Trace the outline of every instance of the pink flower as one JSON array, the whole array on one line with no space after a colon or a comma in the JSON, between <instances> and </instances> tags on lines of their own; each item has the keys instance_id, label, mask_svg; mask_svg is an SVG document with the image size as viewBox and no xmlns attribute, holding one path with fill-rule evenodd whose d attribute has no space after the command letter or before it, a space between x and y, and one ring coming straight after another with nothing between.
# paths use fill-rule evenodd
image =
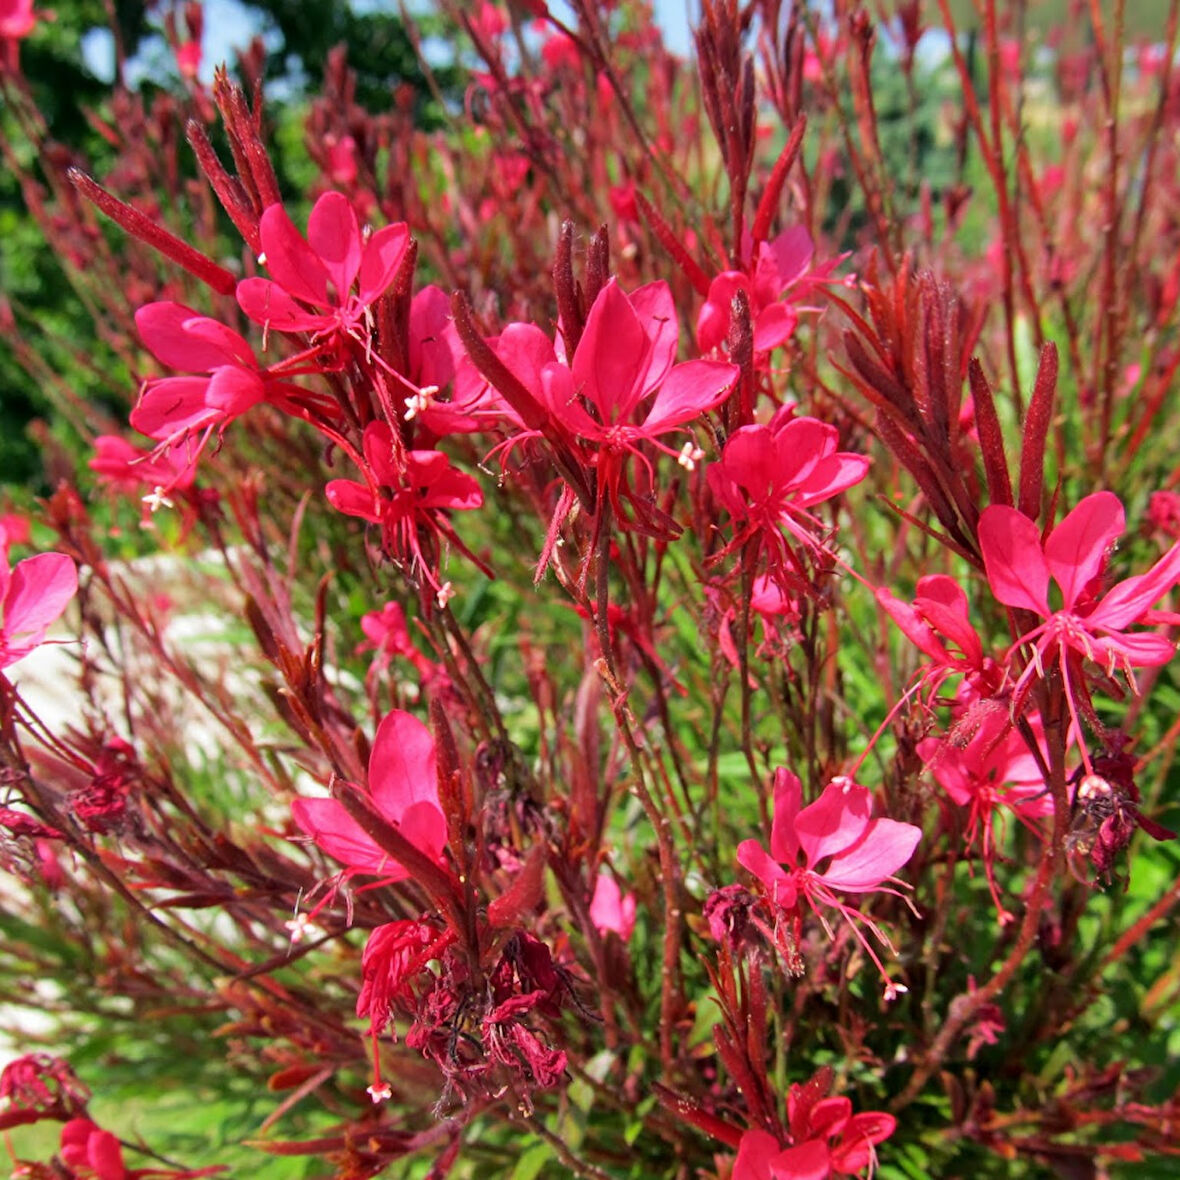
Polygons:
<instances>
[{"instance_id":1,"label":"pink flower","mask_svg":"<svg viewBox=\"0 0 1180 1180\"><path fill-rule=\"evenodd\" d=\"M260 368L247 341L221 323L173 301L149 303L136 311L136 326L146 347L162 365L194 375L149 380L129 421L141 433L168 446L197 433L204 433L196 452L215 428L222 432L232 420L264 401L305 419L310 408L332 417L337 413L333 402L286 382L271 371Z\"/></svg>"},{"instance_id":2,"label":"pink flower","mask_svg":"<svg viewBox=\"0 0 1180 1180\"><path fill-rule=\"evenodd\" d=\"M931 575L919 579L913 604L907 604L896 598L884 587L875 591L878 602L902 631L932 662L918 673L932 694L947 676L965 674L971 694L975 696L992 696L999 689L1000 669L992 658L984 655L982 643L970 621L967 595L954 579L943 575Z\"/></svg>"},{"instance_id":3,"label":"pink flower","mask_svg":"<svg viewBox=\"0 0 1180 1180\"><path fill-rule=\"evenodd\" d=\"M825 1180L832 1175L854 1175L876 1162L875 1146L891 1136L896 1128L896 1119L884 1112L865 1112L854 1115L849 1098L826 1096L831 1084L831 1069L824 1068L806 1083L791 1085L787 1103L790 1146L784 1148L772 1134L760 1129L748 1130L742 1137L730 1180Z\"/></svg>"},{"instance_id":4,"label":"pink flower","mask_svg":"<svg viewBox=\"0 0 1180 1180\"><path fill-rule=\"evenodd\" d=\"M447 842L447 824L438 799L434 743L428 727L409 714L395 709L384 718L376 733L369 762L368 791L375 808L408 841L432 861L440 861ZM338 800L300 798L291 805L295 823L324 851L347 865L350 871L379 876L392 883L408 878L409 871L391 859L346 811Z\"/></svg>"},{"instance_id":5,"label":"pink flower","mask_svg":"<svg viewBox=\"0 0 1180 1180\"><path fill-rule=\"evenodd\" d=\"M1175 616L1156 614L1150 608L1180 581L1180 542L1172 547L1147 573L1122 580L1100 597L1108 553L1125 529L1124 507L1113 493L1102 491L1086 497L1043 540L1035 523L1014 508L992 504L980 516L978 535L990 588L999 602L1031 613L1045 620L1019 637L1014 648L1031 647L1030 659L1016 681L1018 693L1033 675L1043 675L1046 663L1056 658L1064 676L1076 729L1080 733L1073 693L1084 690L1083 682L1071 683L1069 670L1083 659L1098 663L1109 676L1121 669L1134 686L1133 667L1158 666L1173 658L1176 645L1161 633L1125 632L1132 625L1175 621ZM1059 586L1062 602L1060 609L1051 608L1048 595L1050 577Z\"/></svg>"},{"instance_id":6,"label":"pink flower","mask_svg":"<svg viewBox=\"0 0 1180 1180\"><path fill-rule=\"evenodd\" d=\"M654 469L640 445L646 442L690 468L701 455L690 444L678 451L659 440L724 402L740 374L736 366L714 361L692 361L674 365L679 333L671 290L665 282L654 282L625 295L613 279L597 295L569 364L544 333L531 324L509 324L496 343L496 353L552 421L582 443L583 462L597 470L598 504L609 501L619 519L626 520L620 500L627 499L635 511L636 525L654 533L665 533L669 522L659 519L647 493L654 485ZM644 475L633 481L629 469L632 458L639 461ZM535 433L530 431L516 437L516 442Z\"/></svg>"},{"instance_id":7,"label":"pink flower","mask_svg":"<svg viewBox=\"0 0 1180 1180\"><path fill-rule=\"evenodd\" d=\"M463 548L443 515L446 510L476 509L483 504L482 492L476 480L452 467L449 459L442 451L418 450L395 452L394 434L388 423L376 421L366 426L363 437L367 484L343 479L329 481L324 493L336 510L381 525L384 544L389 554L421 570L435 590L439 589L435 572L423 554L419 537L420 527L445 535L456 547Z\"/></svg>"},{"instance_id":8,"label":"pink flower","mask_svg":"<svg viewBox=\"0 0 1180 1180\"><path fill-rule=\"evenodd\" d=\"M703 354L724 347L729 333L734 295L740 290L748 296L753 321L755 353L765 355L788 340L797 327L799 310L819 310L814 308L802 308L798 305L828 279L829 272L841 261L837 258L817 269L812 269L814 243L804 226L794 226L784 231L772 242L759 242L755 257L746 264L745 270L723 271L712 280L706 300L698 316L697 331L698 346ZM748 256L749 244L743 252Z\"/></svg>"},{"instance_id":9,"label":"pink flower","mask_svg":"<svg viewBox=\"0 0 1180 1180\"><path fill-rule=\"evenodd\" d=\"M440 287L428 284L412 298L409 325L409 366L406 375L410 383L419 389L418 393L404 400L405 407L404 420L417 422L437 438L453 433L476 431L480 426L480 411L485 409L486 384L478 379L472 384L470 380L473 371L468 361L464 380L456 382L456 374L461 362L466 360L450 315L450 300ZM455 380L455 388L450 400L441 400L437 395Z\"/></svg>"},{"instance_id":10,"label":"pink flower","mask_svg":"<svg viewBox=\"0 0 1180 1180\"><path fill-rule=\"evenodd\" d=\"M176 454L175 450L163 448L151 453L137 447L118 435L104 435L94 438L95 453L88 464L102 482L123 495L135 495L145 487L159 487L183 491L190 489L195 481L195 464Z\"/></svg>"},{"instance_id":11,"label":"pink flower","mask_svg":"<svg viewBox=\"0 0 1180 1180\"><path fill-rule=\"evenodd\" d=\"M624 941L629 940L634 928L636 917L636 898L632 892L623 897L618 883L612 874L603 869L598 875L589 913L592 922L601 935L613 931Z\"/></svg>"},{"instance_id":12,"label":"pink flower","mask_svg":"<svg viewBox=\"0 0 1180 1180\"><path fill-rule=\"evenodd\" d=\"M780 552L786 547L780 528L812 549L820 545L815 535L822 523L806 510L837 495L864 479L869 465L868 457L837 450L837 429L812 417L795 418L791 406L777 412L770 423L744 426L731 435L724 448L719 462L710 466L706 477L715 496L739 525L731 546L739 546L757 537L773 551Z\"/></svg>"},{"instance_id":13,"label":"pink flower","mask_svg":"<svg viewBox=\"0 0 1180 1180\"><path fill-rule=\"evenodd\" d=\"M86 1118L75 1118L62 1127L60 1154L62 1161L76 1173L80 1180L127 1180L128 1174L124 1166L121 1147L118 1140L112 1133L102 1130Z\"/></svg>"},{"instance_id":14,"label":"pink flower","mask_svg":"<svg viewBox=\"0 0 1180 1180\"><path fill-rule=\"evenodd\" d=\"M435 663L417 649L412 640L403 608L397 602L389 602L379 611L367 612L361 619L361 627L367 639L356 648L357 654L370 650L377 652L373 668L386 668L395 655L401 656L411 663L424 683L432 683L440 690L451 683L443 666Z\"/></svg>"},{"instance_id":15,"label":"pink flower","mask_svg":"<svg viewBox=\"0 0 1180 1180\"><path fill-rule=\"evenodd\" d=\"M736 859L761 882L767 899L777 914L791 918L796 928L801 926L803 901L826 923L819 907L835 908L845 918L886 981L886 999L905 989L890 980L877 956L852 919L853 911L837 899L836 892L865 893L880 890L895 892L884 884L909 860L922 834L917 826L886 819L871 819L872 801L869 790L843 777L832 781L815 802L801 810L802 788L798 776L780 767L774 778L774 810L769 855L755 839L741 842ZM870 920L856 914L887 947L889 942ZM827 861L822 873L817 867Z\"/></svg>"},{"instance_id":16,"label":"pink flower","mask_svg":"<svg viewBox=\"0 0 1180 1180\"><path fill-rule=\"evenodd\" d=\"M40 554L21 561L10 572L4 535L0 531L0 668L6 667L23 658L43 642L48 629L60 616L77 591L77 571L74 561L65 555L54 553Z\"/></svg>"},{"instance_id":17,"label":"pink flower","mask_svg":"<svg viewBox=\"0 0 1180 1180\"><path fill-rule=\"evenodd\" d=\"M1036 759L1011 721L1006 708L985 714L966 745L951 739L926 738L918 744L917 751L933 777L959 807L967 808L966 845L980 842L988 884L1002 925L1012 918L1001 901L994 873L996 846L995 819L1001 808L1008 808L1035 833L1037 820L1053 812L1052 800ZM1039 741L1042 736L1041 721L1034 715L1029 721Z\"/></svg>"},{"instance_id":18,"label":"pink flower","mask_svg":"<svg viewBox=\"0 0 1180 1180\"><path fill-rule=\"evenodd\" d=\"M263 258L274 280L250 277L237 285L237 299L244 312L255 322L283 332L309 332L317 336L361 335L368 309L387 290L402 262L410 240L405 222L383 227L364 241L353 204L341 193L329 192L319 198L309 216L307 240L299 233L281 204L272 205L263 213L260 224Z\"/></svg>"}]
</instances>

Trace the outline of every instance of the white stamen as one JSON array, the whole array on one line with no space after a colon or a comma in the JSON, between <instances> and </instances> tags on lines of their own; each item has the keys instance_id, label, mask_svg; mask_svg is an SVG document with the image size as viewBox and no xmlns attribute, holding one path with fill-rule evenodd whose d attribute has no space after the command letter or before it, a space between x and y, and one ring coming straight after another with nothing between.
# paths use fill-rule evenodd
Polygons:
<instances>
[{"instance_id":1,"label":"white stamen","mask_svg":"<svg viewBox=\"0 0 1180 1180\"><path fill-rule=\"evenodd\" d=\"M388 1083L383 1082L373 1084L367 1087L367 1092L375 1105L392 1097L392 1089Z\"/></svg>"},{"instance_id":2,"label":"white stamen","mask_svg":"<svg viewBox=\"0 0 1180 1180\"><path fill-rule=\"evenodd\" d=\"M446 581L437 591L436 600L440 609L445 608L451 599L455 597L457 593L450 581Z\"/></svg>"},{"instance_id":3,"label":"white stamen","mask_svg":"<svg viewBox=\"0 0 1180 1180\"><path fill-rule=\"evenodd\" d=\"M285 922L285 928L291 933L291 942L295 944L300 943L310 930L312 925L310 918L307 914L297 913L292 919Z\"/></svg>"},{"instance_id":4,"label":"white stamen","mask_svg":"<svg viewBox=\"0 0 1180 1180\"><path fill-rule=\"evenodd\" d=\"M408 422L413 420L417 416L431 407L434 398L439 392L439 387L435 385L429 385L420 388L418 393L404 400L405 407L404 420Z\"/></svg>"},{"instance_id":5,"label":"white stamen","mask_svg":"<svg viewBox=\"0 0 1180 1180\"><path fill-rule=\"evenodd\" d=\"M142 502L147 505L153 514L163 507L173 508L173 502L165 494L165 487L157 485L152 492L142 498Z\"/></svg>"},{"instance_id":6,"label":"white stamen","mask_svg":"<svg viewBox=\"0 0 1180 1180\"><path fill-rule=\"evenodd\" d=\"M678 456L677 461L680 465L690 472L694 470L696 465L704 456L704 451L690 441L684 444Z\"/></svg>"}]
</instances>

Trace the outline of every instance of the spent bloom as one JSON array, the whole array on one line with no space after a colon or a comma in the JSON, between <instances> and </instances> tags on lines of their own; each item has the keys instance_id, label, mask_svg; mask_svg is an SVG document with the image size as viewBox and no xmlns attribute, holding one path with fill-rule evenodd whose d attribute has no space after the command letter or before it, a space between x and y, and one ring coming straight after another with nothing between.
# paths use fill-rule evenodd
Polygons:
<instances>
[{"instance_id":1,"label":"spent bloom","mask_svg":"<svg viewBox=\"0 0 1180 1180\"><path fill-rule=\"evenodd\" d=\"M433 861L440 861L447 842L447 823L438 799L434 741L428 728L410 714L395 709L383 719L376 733L369 761L367 791L378 812L411 844ZM374 841L334 798L301 798L292 803L292 814L297 826L328 854L347 865L350 872L374 875L395 883L411 875Z\"/></svg>"},{"instance_id":2,"label":"spent bloom","mask_svg":"<svg viewBox=\"0 0 1180 1180\"><path fill-rule=\"evenodd\" d=\"M835 909L844 917L886 981L886 998L906 989L890 980L876 953L855 924L863 921L886 947L890 943L869 919L838 900L837 892L864 893L880 890L897 893L887 885L911 856L922 833L917 826L884 818L872 819L872 799L868 789L842 777L831 781L816 801L803 809L801 781L792 772L780 767L774 778L774 810L769 853L753 838L742 842L737 849L738 862L758 879L775 914L777 930L780 919L789 921L794 946L798 946L805 901L832 935L822 909Z\"/></svg>"}]
</instances>

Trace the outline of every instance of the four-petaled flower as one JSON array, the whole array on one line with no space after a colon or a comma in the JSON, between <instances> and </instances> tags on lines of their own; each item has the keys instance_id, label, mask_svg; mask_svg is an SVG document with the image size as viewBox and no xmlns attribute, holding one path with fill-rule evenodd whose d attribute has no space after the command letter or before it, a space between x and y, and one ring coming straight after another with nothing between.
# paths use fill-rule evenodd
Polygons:
<instances>
[{"instance_id":1,"label":"four-petaled flower","mask_svg":"<svg viewBox=\"0 0 1180 1180\"><path fill-rule=\"evenodd\" d=\"M774 778L774 808L769 855L755 839L744 840L737 849L737 861L760 881L777 918L784 917L791 922L795 948L802 925L802 902L806 902L832 934L820 907L835 908L844 917L886 981L886 999L906 989L890 980L876 953L857 927L854 917L865 923L884 945L890 946L882 932L869 920L837 899L836 892L866 893L878 890L897 893L886 885L911 856L922 833L917 826L884 818L871 819L872 801L869 790L844 777L831 781L816 801L802 809L802 789L799 777L781 767ZM817 866L828 861L822 872Z\"/></svg>"},{"instance_id":2,"label":"four-petaled flower","mask_svg":"<svg viewBox=\"0 0 1180 1180\"><path fill-rule=\"evenodd\" d=\"M819 268L813 268L814 243L804 226L794 226L782 232L772 242L760 242L755 257L750 260L745 270L723 271L713 279L698 317L697 340L702 354L724 346L729 335L734 295L740 290L748 296L754 333L753 345L756 356L763 360L769 352L787 341L797 328L799 310L816 311L820 309L801 307L801 302L823 284L830 281L829 274L842 259L836 257Z\"/></svg>"},{"instance_id":3,"label":"four-petaled flower","mask_svg":"<svg viewBox=\"0 0 1180 1180\"><path fill-rule=\"evenodd\" d=\"M342 336L360 334L370 307L388 289L404 259L410 236L405 222L386 226L363 239L354 207L347 197L334 191L321 195L310 213L306 240L299 232L281 204L270 205L261 216L260 231L264 262L274 279L248 278L237 284L237 301L247 316L263 326L285 332L306 332L338 343Z\"/></svg>"},{"instance_id":4,"label":"four-petaled flower","mask_svg":"<svg viewBox=\"0 0 1180 1180\"><path fill-rule=\"evenodd\" d=\"M378 812L410 843L434 862L440 861L447 843L447 823L438 799L434 742L428 727L408 713L395 709L384 718L376 733L369 761L367 791ZM347 865L350 872L380 876L389 883L407 879L410 871L392 859L347 812L338 800L300 798L292 804L293 819L302 831L313 839L322 850Z\"/></svg>"},{"instance_id":5,"label":"four-petaled flower","mask_svg":"<svg viewBox=\"0 0 1180 1180\"><path fill-rule=\"evenodd\" d=\"M967 809L966 846L980 843L987 882L1002 925L1013 918L1002 903L994 871L996 848L995 818L1001 806L1010 809L1024 825L1039 836L1036 820L1053 813L1052 800L1038 761L1011 720L1005 707L983 714L972 737L965 744L952 738L927 738L917 744L917 752L933 776L954 803ZM1043 749L1043 732L1040 720L1035 714L1028 718L1030 729Z\"/></svg>"},{"instance_id":6,"label":"four-petaled flower","mask_svg":"<svg viewBox=\"0 0 1180 1180\"><path fill-rule=\"evenodd\" d=\"M1127 633L1128 626L1177 621L1175 616L1151 611L1152 606L1180 581L1180 542L1172 547L1147 573L1125 579L1100 596L1108 553L1125 529L1123 505L1113 493L1101 491L1084 498L1043 540L1034 521L1013 508L992 504L981 515L977 532L990 587L997 600L1010 607L1031 612L1045 621L1020 635L1015 648L1030 647L1028 662L1016 679L1017 696L1034 675L1044 675L1046 664L1055 658L1064 679L1075 728L1081 734L1074 693L1086 691L1079 666L1082 659L1099 664L1109 677L1121 669L1134 688L1133 667L1158 666L1173 658L1176 645L1164 635L1155 633ZM1056 610L1049 601L1050 577L1060 590L1062 605ZM1083 746L1083 760L1090 765Z\"/></svg>"},{"instance_id":7,"label":"four-petaled flower","mask_svg":"<svg viewBox=\"0 0 1180 1180\"><path fill-rule=\"evenodd\" d=\"M331 419L339 414L333 400L291 384L271 370L260 368L248 341L225 325L173 301L149 303L135 313L136 326L146 347L161 364L192 375L153 379L146 384L129 421L143 435L161 441L164 450L183 440L200 433L200 443L183 458L188 468L214 429L220 432L235 418L265 401L292 415L306 419L311 410Z\"/></svg>"},{"instance_id":8,"label":"four-petaled flower","mask_svg":"<svg viewBox=\"0 0 1180 1180\"><path fill-rule=\"evenodd\" d=\"M721 404L729 395L740 373L736 365L703 359L674 365L679 333L672 293L666 282L653 282L626 295L612 278L599 293L587 317L583 332L568 365L544 332L530 324L510 324L495 342L497 355L554 421L581 443L583 462L596 470L599 507L609 502L619 520L627 520L620 501L627 500L633 510L633 525L661 536L669 532L669 522L650 501L656 478L650 458L640 447L645 442L676 460L682 451L661 441L664 435L683 432L685 425ZM630 470L632 458L637 459L644 474L635 477ZM525 432L511 441L519 441L533 432Z\"/></svg>"},{"instance_id":9,"label":"four-petaled flower","mask_svg":"<svg viewBox=\"0 0 1180 1180\"><path fill-rule=\"evenodd\" d=\"M419 528L441 534L466 553L443 514L447 510L475 509L483 505L482 493L477 480L453 467L445 453L433 450L403 450L395 447L394 433L387 423L376 421L366 427L362 438L368 483L341 479L330 481L324 492L336 510L380 525L387 553L421 571L436 591L441 590L433 565L422 552Z\"/></svg>"},{"instance_id":10,"label":"four-petaled flower","mask_svg":"<svg viewBox=\"0 0 1180 1180\"><path fill-rule=\"evenodd\" d=\"M739 524L730 548L754 539L779 556L788 556L788 547L781 529L809 548L821 547L816 535L821 523L807 510L860 482L868 471L868 457L838 450L838 434L835 428L814 418L793 416L793 407L785 406L768 423L741 427L730 436L718 461L707 470L708 484L721 504Z\"/></svg>"},{"instance_id":11,"label":"four-petaled flower","mask_svg":"<svg viewBox=\"0 0 1180 1180\"><path fill-rule=\"evenodd\" d=\"M967 595L955 580L945 575L930 575L919 579L912 605L901 601L885 588L877 588L876 595L878 602L899 628L932 662L919 670L919 680L931 696L949 675L964 674L966 691L959 694L975 699L992 696L999 690L1002 673L995 660L984 654L982 641L970 621Z\"/></svg>"},{"instance_id":12,"label":"four-petaled flower","mask_svg":"<svg viewBox=\"0 0 1180 1180\"><path fill-rule=\"evenodd\" d=\"M742 1137L730 1180L825 1180L832 1175L855 1175L875 1162L875 1146L891 1136L896 1128L896 1120L889 1114L873 1111L853 1115L851 1100L841 1096L826 1097L831 1084L831 1070L825 1067L806 1084L791 1085L787 1103L790 1146L784 1148L772 1133L759 1129L748 1130Z\"/></svg>"}]
</instances>

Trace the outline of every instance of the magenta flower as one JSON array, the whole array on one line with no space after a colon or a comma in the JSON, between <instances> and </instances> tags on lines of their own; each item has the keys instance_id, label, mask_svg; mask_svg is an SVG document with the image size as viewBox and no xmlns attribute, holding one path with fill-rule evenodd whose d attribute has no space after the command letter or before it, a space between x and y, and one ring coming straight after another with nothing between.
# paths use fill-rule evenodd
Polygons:
<instances>
[{"instance_id":1,"label":"magenta flower","mask_svg":"<svg viewBox=\"0 0 1180 1180\"><path fill-rule=\"evenodd\" d=\"M813 268L814 244L805 226L794 226L784 231L771 242L760 242L756 255L743 270L722 271L711 282L706 300L698 316L697 341L702 354L723 347L729 335L734 295L740 290L748 296L754 330L754 351L762 357L788 340L797 328L799 310L816 311L820 309L802 307L801 303L821 285L830 281L829 274L842 259L836 258L818 268Z\"/></svg>"},{"instance_id":2,"label":"magenta flower","mask_svg":"<svg viewBox=\"0 0 1180 1180\"><path fill-rule=\"evenodd\" d=\"M101 482L123 495L135 495L145 487L151 488L158 487L185 491L191 489L196 479L195 463L167 448L162 448L149 452L135 446L121 436L103 435L94 439L95 453L87 465L96 474Z\"/></svg>"},{"instance_id":3,"label":"magenta flower","mask_svg":"<svg viewBox=\"0 0 1180 1180\"><path fill-rule=\"evenodd\" d=\"M366 426L363 437L367 483L341 479L328 482L324 493L337 510L381 526L384 543L389 554L421 570L437 592L440 588L434 571L422 552L418 528L422 527L445 536L460 549L464 548L445 519L445 511L475 509L483 505L482 493L477 480L453 467L445 453L431 450L395 452L394 434L388 423L376 421Z\"/></svg>"},{"instance_id":4,"label":"magenta flower","mask_svg":"<svg viewBox=\"0 0 1180 1180\"><path fill-rule=\"evenodd\" d=\"M305 332L328 337L360 334L370 307L391 284L403 260L410 239L405 222L383 227L364 241L353 204L341 193L329 192L320 197L310 213L306 240L298 231L280 203L269 206L262 215L260 229L264 263L275 279L251 278L238 283L237 300L243 311L255 322L283 332Z\"/></svg>"},{"instance_id":5,"label":"magenta flower","mask_svg":"<svg viewBox=\"0 0 1180 1180\"><path fill-rule=\"evenodd\" d=\"M128 1175L123 1162L122 1149L117 1137L108 1131L102 1130L88 1119L79 1117L70 1121L62 1127L60 1154L62 1160L76 1174L89 1180L127 1180Z\"/></svg>"},{"instance_id":6,"label":"magenta flower","mask_svg":"<svg viewBox=\"0 0 1180 1180\"><path fill-rule=\"evenodd\" d=\"M831 1083L831 1069L824 1068L807 1083L791 1085L787 1103L790 1146L784 1148L772 1134L760 1129L748 1130L742 1137L730 1180L824 1180L833 1175L855 1175L876 1162L875 1146L890 1137L896 1128L896 1120L889 1114L873 1111L853 1115L851 1101L846 1097L826 1095Z\"/></svg>"},{"instance_id":7,"label":"magenta flower","mask_svg":"<svg viewBox=\"0 0 1180 1180\"><path fill-rule=\"evenodd\" d=\"M247 341L221 323L173 301L149 303L136 311L136 326L145 345L162 365L191 374L148 381L131 416L131 425L142 434L162 442L167 447L198 433L202 436L197 453L214 429L222 432L231 421L264 401L304 419L312 409L333 418L337 412L333 402L285 381L271 371L260 368Z\"/></svg>"},{"instance_id":8,"label":"magenta flower","mask_svg":"<svg viewBox=\"0 0 1180 1180\"><path fill-rule=\"evenodd\" d=\"M919 579L913 604L908 604L896 598L884 587L875 591L878 602L901 630L932 662L919 670L919 677L931 693L936 691L946 677L957 674L965 675L969 694L974 697L992 696L999 689L1001 676L1000 669L990 656L985 656L980 638L970 621L967 595L954 579L944 575L931 575Z\"/></svg>"},{"instance_id":9,"label":"magenta flower","mask_svg":"<svg viewBox=\"0 0 1180 1180\"><path fill-rule=\"evenodd\" d=\"M5 534L0 530L0 669L15 663L26 656L44 641L47 630L60 616L77 591L77 570L73 560L62 554L48 553L26 558L10 570Z\"/></svg>"},{"instance_id":10,"label":"magenta flower","mask_svg":"<svg viewBox=\"0 0 1180 1180\"><path fill-rule=\"evenodd\" d=\"M1005 707L985 714L966 745L949 738L928 738L918 743L917 751L930 773L956 805L967 810L966 844L969 848L979 840L988 884L1002 925L1013 918L1002 903L994 872L997 816L1002 818L1002 809L1010 809L1025 826L1038 835L1037 820L1052 813L1053 803L1036 759L1012 723ZM1041 720L1034 715L1028 720L1039 741L1042 737Z\"/></svg>"},{"instance_id":11,"label":"magenta flower","mask_svg":"<svg viewBox=\"0 0 1180 1180\"><path fill-rule=\"evenodd\" d=\"M802 902L806 902L832 935L820 907L836 909L845 918L886 981L886 999L906 989L890 980L881 962L852 919L854 914L888 947L888 940L873 923L838 900L836 892L866 893L878 890L897 893L885 883L909 860L922 834L918 827L884 818L871 820L872 802L870 791L846 778L834 779L815 802L801 809L802 789L798 776L780 767L774 779L774 810L769 855L756 840L744 840L737 849L737 861L760 881L777 918L785 915L793 922L796 946L802 921Z\"/></svg>"},{"instance_id":12,"label":"magenta flower","mask_svg":"<svg viewBox=\"0 0 1180 1180\"><path fill-rule=\"evenodd\" d=\"M794 418L791 406L779 411L769 423L745 426L732 433L718 462L710 466L707 475L710 489L738 524L732 547L757 537L775 553L782 553L787 546L780 529L812 549L821 546L815 535L822 523L807 510L835 496L864 479L869 465L868 457L837 450L838 436L835 428L814 418Z\"/></svg>"},{"instance_id":13,"label":"magenta flower","mask_svg":"<svg viewBox=\"0 0 1180 1180\"><path fill-rule=\"evenodd\" d=\"M1018 693L1034 675L1043 675L1046 664L1056 657L1066 684L1076 729L1080 733L1073 693L1083 689L1082 683L1072 684L1069 671L1083 659L1099 664L1110 677L1120 669L1134 687L1133 668L1165 664L1175 653L1175 644L1162 634L1125 631L1133 625L1175 621L1175 616L1155 613L1151 608L1180 581L1180 542L1172 547L1147 573L1122 580L1100 597L1108 553L1125 529L1124 507L1113 493L1102 491L1086 497L1043 540L1034 521L1008 506L991 505L980 516L978 535L989 584L996 599L1007 606L1031 612L1045 621L1020 636L1014 648L1031 647L1031 657L1016 681ZM1059 610L1049 605L1049 578L1057 584L1063 601Z\"/></svg>"},{"instance_id":14,"label":"magenta flower","mask_svg":"<svg viewBox=\"0 0 1180 1180\"><path fill-rule=\"evenodd\" d=\"M625 942L630 939L636 920L636 899L633 893L622 895L618 882L610 872L603 870L598 874L589 913L592 922L601 935L613 931Z\"/></svg>"},{"instance_id":15,"label":"magenta flower","mask_svg":"<svg viewBox=\"0 0 1180 1180\"><path fill-rule=\"evenodd\" d=\"M683 432L687 424L721 404L729 395L740 373L736 366L714 361L692 361L674 365L679 332L671 290L665 282L654 282L625 295L613 278L599 293L587 317L583 333L568 365L545 334L532 325L510 324L495 343L496 353L553 421L580 442L584 463L597 471L599 506L608 501L623 520L622 498L633 506L636 525L654 533L667 532L668 521L658 519L646 493L654 486L654 469L640 445L646 442L690 468L702 455L690 442L678 451L661 441L668 433ZM629 470L632 458L639 461L643 474L636 479Z\"/></svg>"},{"instance_id":16,"label":"magenta flower","mask_svg":"<svg viewBox=\"0 0 1180 1180\"><path fill-rule=\"evenodd\" d=\"M376 733L370 757L367 789L375 808L407 840L432 861L440 861L447 842L447 824L438 799L434 742L428 727L409 714L395 709L384 718ZM298 798L291 806L295 824L325 852L347 865L349 872L376 875L392 883L408 878L409 871L390 858L347 812L338 800Z\"/></svg>"}]
</instances>

